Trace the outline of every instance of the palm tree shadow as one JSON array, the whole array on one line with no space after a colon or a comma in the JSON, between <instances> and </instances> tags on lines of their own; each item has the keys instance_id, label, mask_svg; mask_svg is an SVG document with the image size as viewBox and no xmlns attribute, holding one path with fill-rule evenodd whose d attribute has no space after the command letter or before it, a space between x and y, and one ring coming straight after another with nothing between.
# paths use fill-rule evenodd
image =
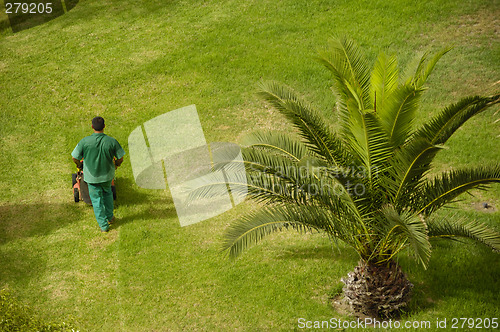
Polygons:
<instances>
[{"instance_id":1,"label":"palm tree shadow","mask_svg":"<svg viewBox=\"0 0 500 332\"><path fill-rule=\"evenodd\" d=\"M481 245L467 241L467 243L433 243L434 251L429 268L425 270L414 262L412 258L407 255L401 255L399 261L414 286L412 299L406 312L410 314L429 311L436 307L437 303L444 301L455 301L456 299L468 301L467 298L474 300L480 299L494 307L500 307L500 299L496 295L500 286L500 265L498 261L498 254ZM282 260L307 260L326 259L334 261L353 262L353 268L359 257L356 252L350 248L334 248L327 246L305 245L289 245L275 258ZM449 251L456 252L458 257L453 257L450 261ZM468 246L473 246L472 250L467 250Z\"/></svg>"},{"instance_id":2,"label":"palm tree shadow","mask_svg":"<svg viewBox=\"0 0 500 332\"><path fill-rule=\"evenodd\" d=\"M297 260L320 259L330 260L337 261L341 260L344 261L353 261L354 263L353 268L355 263L359 257L355 251L350 248L342 248L339 252L339 249L328 245L317 246L317 245L312 244L309 246L305 247L302 245L289 245L285 248L284 252L279 254L276 258L283 260Z\"/></svg>"},{"instance_id":3,"label":"palm tree shadow","mask_svg":"<svg viewBox=\"0 0 500 332\"><path fill-rule=\"evenodd\" d=\"M481 245L467 241L467 243L433 243L433 254L427 271L418 266L408 257L403 257L401 261L404 270L408 271L409 278L414 283L413 298L410 310L415 312L426 311L433 308L438 302L456 299L467 301L469 297L472 301L479 299L495 307L500 307L500 299L496 295L500 286L500 264L498 264L498 254ZM450 259L449 252L455 252L456 256Z\"/></svg>"},{"instance_id":4,"label":"palm tree shadow","mask_svg":"<svg viewBox=\"0 0 500 332\"><path fill-rule=\"evenodd\" d=\"M471 291L476 294L497 294L500 287L500 278L497 277L500 275L500 265L498 262L498 254L493 252L488 248L476 243L467 243L463 249L462 257L446 262L444 257L435 257L436 261L429 269L429 273L424 276L424 281L434 285L431 289L442 298L449 297L461 296L465 293ZM469 246L474 247L481 254L473 253L465 248ZM496 297L497 303L500 303L500 299ZM450 250L448 247L442 250ZM459 251L454 248L453 251Z\"/></svg>"}]
</instances>

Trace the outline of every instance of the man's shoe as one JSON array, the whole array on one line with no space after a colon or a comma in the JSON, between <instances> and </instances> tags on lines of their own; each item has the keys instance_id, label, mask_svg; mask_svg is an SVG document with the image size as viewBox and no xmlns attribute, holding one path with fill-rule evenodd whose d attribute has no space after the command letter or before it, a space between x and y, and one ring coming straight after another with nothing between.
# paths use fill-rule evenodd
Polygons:
<instances>
[{"instance_id":1,"label":"man's shoe","mask_svg":"<svg viewBox=\"0 0 500 332\"><path fill-rule=\"evenodd\" d=\"M101 232L104 233L109 232L109 229L105 230L101 229Z\"/></svg>"},{"instance_id":2,"label":"man's shoe","mask_svg":"<svg viewBox=\"0 0 500 332\"><path fill-rule=\"evenodd\" d=\"M108 222L109 225L112 225L115 221L115 216L113 216Z\"/></svg>"}]
</instances>

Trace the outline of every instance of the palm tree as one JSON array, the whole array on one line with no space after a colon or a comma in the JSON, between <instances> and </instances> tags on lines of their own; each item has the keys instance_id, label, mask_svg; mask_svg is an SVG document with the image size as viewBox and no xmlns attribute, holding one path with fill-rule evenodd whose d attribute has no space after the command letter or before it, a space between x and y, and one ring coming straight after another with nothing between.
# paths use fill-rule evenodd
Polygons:
<instances>
[{"instance_id":1,"label":"palm tree","mask_svg":"<svg viewBox=\"0 0 500 332\"><path fill-rule=\"evenodd\" d=\"M340 240L355 250L360 258L358 266L344 278L344 298L356 315L388 316L397 312L408 303L412 286L394 258L404 249L409 250L419 264L427 267L431 253L430 239L465 237L481 242L495 250L500 250L500 234L477 221L431 218L434 212L467 191L500 181L500 164L451 170L434 176L429 175L434 158L454 132L473 116L500 102L500 95L489 97L467 97L447 107L419 128L415 128L415 120L425 83L437 62L450 49L445 49L433 55L426 53L401 76L398 67L396 57L379 54L372 71L359 49L352 41L344 39L333 42L328 50L319 54L318 60L333 74L333 87L336 97L336 117L341 129L334 133L322 117L287 88L277 83L262 83L260 95L285 117L297 131L298 137L288 133L258 132L247 137L242 148L247 174L247 185L240 185L253 198L266 204L258 211L245 216L230 226L225 234L224 247L233 258L270 233L290 228L300 231L315 230L324 232L334 241ZM199 187L195 195L208 196L218 191L213 184Z\"/></svg>"}]
</instances>

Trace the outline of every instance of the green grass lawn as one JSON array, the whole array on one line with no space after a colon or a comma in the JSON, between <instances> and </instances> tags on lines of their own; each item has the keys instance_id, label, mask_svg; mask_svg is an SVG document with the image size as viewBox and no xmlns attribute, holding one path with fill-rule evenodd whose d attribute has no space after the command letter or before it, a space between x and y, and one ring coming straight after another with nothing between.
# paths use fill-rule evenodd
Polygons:
<instances>
[{"instance_id":1,"label":"green grass lawn","mask_svg":"<svg viewBox=\"0 0 500 332\"><path fill-rule=\"evenodd\" d=\"M377 0L136 1L84 0L68 13L48 23L14 34L6 27L0 34L0 288L6 287L43 319L72 321L82 331L240 330L245 331L298 329L298 317L309 320L350 319L332 308L329 298L338 293L341 278L354 268L358 259L354 251L332 249L328 239L320 234L279 233L269 237L235 261L226 260L219 250L223 232L232 221L257 206L247 202L222 215L181 229L169 191L140 189L135 185L128 156L117 174L117 223L108 234L101 234L89 206L72 203L71 174L75 169L69 154L80 139L90 133L90 119L98 114L106 118L106 133L118 139L127 152L127 137L134 128L159 114L196 103L207 141L239 142L244 134L260 128L286 130L283 119L255 95L259 80L278 80L291 86L333 122L333 101L328 74L313 58L317 49L326 46L330 37L346 35L355 40L373 57L381 51L397 53L402 62L408 62L418 53L452 44L456 47L440 61L429 82L422 120L466 94L489 94L499 90L500 37L498 33L500 8L498 0L431 0L427 1ZM403 254L399 259L415 286L414 300L403 320L420 321L459 317L500 318L500 256L474 243L435 243L429 269L424 271ZM499 161L500 115L490 111L475 118L456 134L438 161L441 169ZM477 192L438 215L481 220L500 230L500 185L489 191ZM496 208L486 211L477 206L486 201ZM6 14L0 11L0 27L5 26Z\"/></svg>"}]
</instances>

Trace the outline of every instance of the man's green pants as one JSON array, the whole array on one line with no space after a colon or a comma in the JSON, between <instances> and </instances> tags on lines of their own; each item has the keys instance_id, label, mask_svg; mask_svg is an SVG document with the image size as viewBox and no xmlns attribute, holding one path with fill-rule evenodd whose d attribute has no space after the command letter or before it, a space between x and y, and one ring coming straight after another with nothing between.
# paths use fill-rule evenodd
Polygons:
<instances>
[{"instance_id":1,"label":"man's green pants","mask_svg":"<svg viewBox=\"0 0 500 332\"><path fill-rule=\"evenodd\" d=\"M93 207L95 216L98 223L102 231L108 231L109 227L108 221L112 219L114 206L113 197L111 186L112 180L107 182L94 184L88 183L89 195L92 202Z\"/></svg>"}]
</instances>

